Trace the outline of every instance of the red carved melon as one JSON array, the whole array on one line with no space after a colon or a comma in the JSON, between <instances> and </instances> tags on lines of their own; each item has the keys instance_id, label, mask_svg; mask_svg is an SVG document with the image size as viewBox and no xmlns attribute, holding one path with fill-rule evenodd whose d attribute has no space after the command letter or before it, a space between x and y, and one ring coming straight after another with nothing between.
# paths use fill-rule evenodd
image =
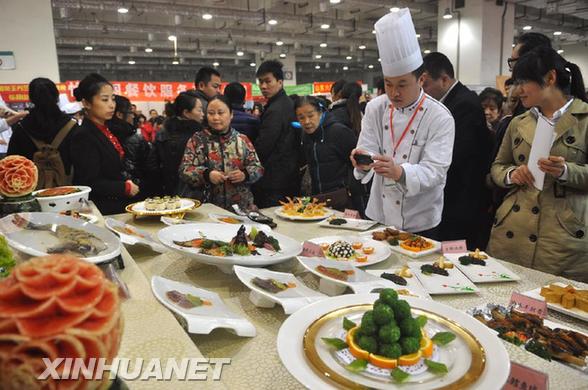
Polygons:
<instances>
[{"instance_id":1,"label":"red carved melon","mask_svg":"<svg viewBox=\"0 0 588 390\"><path fill-rule=\"evenodd\" d=\"M101 270L95 265L68 255L51 255L32 259L16 267L10 276L0 282L0 389L6 390L41 389L59 390L64 389L96 389L108 386L108 374L101 381L79 380L55 380L50 377L42 381L36 378L47 369L41 358L106 358L109 365L118 352L123 326L117 287L107 280ZM64 368L61 364L58 373Z\"/></svg>"},{"instance_id":2,"label":"red carved melon","mask_svg":"<svg viewBox=\"0 0 588 390\"><path fill-rule=\"evenodd\" d=\"M30 160L22 156L16 155L11 155L0 160L0 195L7 197L21 197L29 194L36 189L38 178L38 170L34 163Z\"/></svg>"}]
</instances>

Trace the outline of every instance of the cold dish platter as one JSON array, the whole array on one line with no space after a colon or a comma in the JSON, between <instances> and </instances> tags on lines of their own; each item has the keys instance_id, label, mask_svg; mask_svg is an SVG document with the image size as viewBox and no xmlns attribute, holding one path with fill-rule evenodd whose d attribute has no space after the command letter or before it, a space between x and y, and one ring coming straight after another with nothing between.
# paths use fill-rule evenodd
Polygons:
<instances>
[{"instance_id":1,"label":"cold dish platter","mask_svg":"<svg viewBox=\"0 0 588 390\"><path fill-rule=\"evenodd\" d=\"M477 293L479 290L452 262L448 261L441 255L437 260L431 263L415 262L410 262L407 264L412 274L416 276L427 291L431 294L458 294Z\"/></svg>"},{"instance_id":2,"label":"cold dish platter","mask_svg":"<svg viewBox=\"0 0 588 390\"><path fill-rule=\"evenodd\" d=\"M441 245L439 242L407 232L401 231L392 227L389 227L364 233L361 235L369 235L374 240L388 243L392 250L413 258L417 258L429 255L436 252L440 251Z\"/></svg>"},{"instance_id":3,"label":"cold dish platter","mask_svg":"<svg viewBox=\"0 0 588 390\"><path fill-rule=\"evenodd\" d=\"M319 226L327 228L360 231L365 231L371 228L378 223L376 221L360 219L341 217L343 216L332 216L318 223Z\"/></svg>"},{"instance_id":4,"label":"cold dish platter","mask_svg":"<svg viewBox=\"0 0 588 390\"><path fill-rule=\"evenodd\" d=\"M92 263L98 263L113 259L120 254L120 241L114 234L103 228L95 226L88 222L59 214L39 212L40 213L24 213L12 214L0 219L0 233L5 236L9 245L17 250L32 256L40 256L48 254L61 253L72 254Z\"/></svg>"},{"instance_id":5,"label":"cold dish platter","mask_svg":"<svg viewBox=\"0 0 588 390\"><path fill-rule=\"evenodd\" d=\"M325 202L319 202L318 199L310 197L297 197L293 198L287 197L287 202L280 201L281 207L275 210L275 214L282 218L297 221L320 221L334 214L332 210L328 209Z\"/></svg>"},{"instance_id":6,"label":"cold dish platter","mask_svg":"<svg viewBox=\"0 0 588 390\"><path fill-rule=\"evenodd\" d=\"M352 388L396 389L409 387L414 389L449 388L499 388L506 382L510 368L508 355L504 346L496 343L494 334L466 314L434 301L410 297L400 297L393 289L384 289L379 294L358 294L334 297L312 304L296 312L283 323L278 335L278 352L284 365L296 379L308 388Z\"/></svg>"},{"instance_id":7,"label":"cold dish platter","mask_svg":"<svg viewBox=\"0 0 588 390\"><path fill-rule=\"evenodd\" d=\"M467 311L476 319L498 333L498 337L523 348L527 351L549 361L555 360L588 373L587 363L588 353L588 336L563 325L548 320L544 320L533 314L521 312L512 307L508 308L500 305L489 304L483 307L471 309Z\"/></svg>"},{"instance_id":8,"label":"cold dish platter","mask_svg":"<svg viewBox=\"0 0 588 390\"><path fill-rule=\"evenodd\" d=\"M478 249L474 251L454 254L445 254L444 256L449 261L456 265L472 282L477 283L510 282L520 280L520 277L496 260Z\"/></svg>"},{"instance_id":9,"label":"cold dish platter","mask_svg":"<svg viewBox=\"0 0 588 390\"><path fill-rule=\"evenodd\" d=\"M131 204L126 207L126 211L136 216L151 216L174 215L182 215L191 210L200 206L201 202L200 201L191 199L165 196L167 197L158 197L148 198L144 201Z\"/></svg>"},{"instance_id":10,"label":"cold dish platter","mask_svg":"<svg viewBox=\"0 0 588 390\"><path fill-rule=\"evenodd\" d=\"M390 247L386 244L379 242L360 236L326 236L311 239L310 242L320 245L326 258L349 263L357 267L361 267L375 264L384 261L390 256L391 252Z\"/></svg>"},{"instance_id":11,"label":"cold dish platter","mask_svg":"<svg viewBox=\"0 0 588 390\"><path fill-rule=\"evenodd\" d=\"M579 289L571 285L557 282L523 293L523 294L539 300L545 300L548 308L588 322L588 290Z\"/></svg>"},{"instance_id":12,"label":"cold dish platter","mask_svg":"<svg viewBox=\"0 0 588 390\"><path fill-rule=\"evenodd\" d=\"M260 227L248 225L231 225L212 223L196 223L170 226L159 231L158 237L161 242L172 249L195 259L203 263L220 266L231 266L236 264L248 266L264 266L282 262L299 254L302 249L301 244L286 236L272 232L269 227Z\"/></svg>"},{"instance_id":13,"label":"cold dish platter","mask_svg":"<svg viewBox=\"0 0 588 390\"><path fill-rule=\"evenodd\" d=\"M43 212L58 212L77 209L83 206L85 202L89 199L89 193L91 192L91 188L86 186L64 186L39 190L32 193L39 203Z\"/></svg>"}]
</instances>

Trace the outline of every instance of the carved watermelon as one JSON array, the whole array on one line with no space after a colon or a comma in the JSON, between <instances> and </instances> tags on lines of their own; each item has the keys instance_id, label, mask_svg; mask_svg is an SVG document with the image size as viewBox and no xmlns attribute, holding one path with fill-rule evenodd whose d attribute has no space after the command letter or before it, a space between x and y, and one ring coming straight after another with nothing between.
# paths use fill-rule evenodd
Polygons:
<instances>
[{"instance_id":1,"label":"carved watermelon","mask_svg":"<svg viewBox=\"0 0 588 390\"><path fill-rule=\"evenodd\" d=\"M7 197L21 197L29 194L36 189L38 178L38 170L34 163L30 160L22 156L16 155L11 155L0 160L0 195Z\"/></svg>"},{"instance_id":2,"label":"carved watermelon","mask_svg":"<svg viewBox=\"0 0 588 390\"><path fill-rule=\"evenodd\" d=\"M50 377L43 381L36 379L47 368L41 358L106 358L109 365L118 352L123 326L117 287L108 280L97 266L68 255L52 255L32 259L16 267L10 276L0 282L0 389L10 390L37 389L97 389L107 385L107 374L102 381L78 380L55 380ZM56 371L61 372L63 364Z\"/></svg>"}]
</instances>

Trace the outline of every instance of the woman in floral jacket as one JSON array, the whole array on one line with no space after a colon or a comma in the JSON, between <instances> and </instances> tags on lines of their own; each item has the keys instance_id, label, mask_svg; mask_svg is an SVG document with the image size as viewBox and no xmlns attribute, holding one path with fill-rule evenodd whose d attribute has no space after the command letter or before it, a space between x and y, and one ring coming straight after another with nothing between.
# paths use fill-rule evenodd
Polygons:
<instances>
[{"instance_id":1,"label":"woman in floral jacket","mask_svg":"<svg viewBox=\"0 0 588 390\"><path fill-rule=\"evenodd\" d=\"M226 97L219 95L210 100L207 107L207 116L208 126L202 132L196 133L187 143L182 162L179 169L180 179L194 189L202 191L207 195L207 201L226 209L231 209L231 204L237 204L243 209L248 210L254 206L253 196L249 187L263 176L263 168L257 155L253 145L248 138L230 127L231 120L233 116L231 106Z\"/></svg>"}]
</instances>

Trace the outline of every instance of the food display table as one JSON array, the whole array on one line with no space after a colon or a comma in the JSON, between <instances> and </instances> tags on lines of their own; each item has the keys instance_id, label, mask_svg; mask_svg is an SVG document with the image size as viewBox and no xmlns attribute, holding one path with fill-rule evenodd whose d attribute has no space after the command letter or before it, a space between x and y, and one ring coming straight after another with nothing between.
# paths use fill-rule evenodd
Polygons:
<instances>
[{"instance_id":1,"label":"food display table","mask_svg":"<svg viewBox=\"0 0 588 390\"><path fill-rule=\"evenodd\" d=\"M126 267L121 276L129 285L132 298L123 305L126 326L119 356L131 358L138 357L189 357L232 358L231 364L224 367L220 383L206 383L211 386L231 389L264 388L294 389L302 387L281 363L276 346L276 338L281 325L287 317L279 304L271 309L255 307L249 300L250 290L238 280L234 274L225 274L216 267L202 264L171 250L161 255L144 246L134 245L123 251ZM171 313L156 301L151 292L150 278L157 275L177 281L195 285L218 293L230 308L253 323L258 331L254 338L239 337L223 329L217 329L208 335L197 335L184 333ZM507 305L513 291L524 292L555 281L572 283L579 288L587 289L587 285L509 263L502 262L522 278L519 282L479 284L480 294L434 296L434 300L441 302L460 310L465 310L490 303ZM514 345L497 338L497 342L504 343L512 361L523 364L549 375L549 384L551 389L585 389L588 383L588 375L554 361L548 362ZM301 241L316 237L332 235L351 235L355 232L322 228L315 222L291 222L276 217L273 208L262 211L273 218L278 225L275 231ZM291 260L268 268L277 271L292 272L309 287L318 289L318 278L305 270L296 260ZM120 214L112 217L155 234L165 226L158 218L134 218L129 214ZM199 222L211 222L208 213L228 213L214 205L206 204L189 213L185 218ZM547 317L588 334L588 324L581 321L550 310ZM384 269L401 265L413 259L394 253L384 262L373 265L369 269ZM161 388L169 383L172 388L181 388L182 383L152 382L128 382L129 388ZM419 261L435 260L440 254L435 254ZM193 386L193 382L184 382L187 388Z\"/></svg>"}]
</instances>

